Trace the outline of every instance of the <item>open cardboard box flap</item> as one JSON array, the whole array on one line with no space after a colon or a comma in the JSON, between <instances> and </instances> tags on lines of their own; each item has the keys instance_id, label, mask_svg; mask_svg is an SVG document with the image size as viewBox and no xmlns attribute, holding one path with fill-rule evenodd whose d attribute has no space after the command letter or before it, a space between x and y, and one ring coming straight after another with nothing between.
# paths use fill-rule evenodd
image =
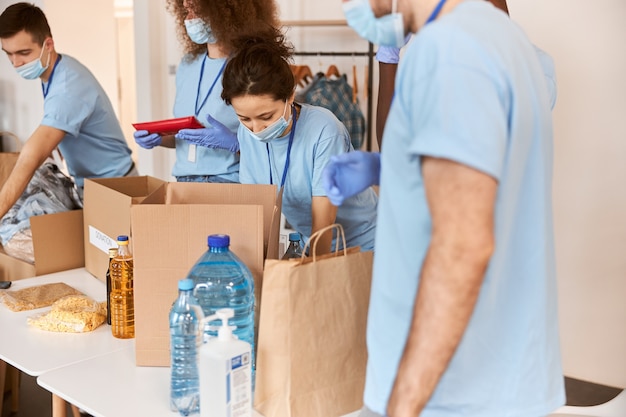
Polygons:
<instances>
[{"instance_id":1,"label":"open cardboard box flap","mask_svg":"<svg viewBox=\"0 0 626 417\"><path fill-rule=\"evenodd\" d=\"M263 265L266 255L277 258L280 211L275 186L257 185L201 183L168 183L162 185L139 204L131 206L131 242L134 258L135 340L137 366L169 366L169 336L168 313L177 294L177 281L186 277L190 269L207 249L207 235L221 233L230 235L230 248L250 269L255 281L255 295L259 306L262 283Z\"/></svg>"}]
</instances>

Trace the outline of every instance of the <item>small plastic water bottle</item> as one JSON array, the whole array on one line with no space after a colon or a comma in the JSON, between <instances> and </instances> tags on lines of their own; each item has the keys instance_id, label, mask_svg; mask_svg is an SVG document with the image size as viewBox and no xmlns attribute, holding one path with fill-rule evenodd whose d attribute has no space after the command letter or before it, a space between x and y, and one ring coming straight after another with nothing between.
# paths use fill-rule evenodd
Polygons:
<instances>
[{"instance_id":1,"label":"small plastic water bottle","mask_svg":"<svg viewBox=\"0 0 626 417\"><path fill-rule=\"evenodd\" d=\"M179 294L171 309L169 317L170 331L171 361L171 385L170 404L172 411L178 411L183 417L199 412L200 401L199 394L198 352L203 316L202 310L193 294L193 281L189 279L183 279L178 282Z\"/></svg>"},{"instance_id":2,"label":"small plastic water bottle","mask_svg":"<svg viewBox=\"0 0 626 417\"><path fill-rule=\"evenodd\" d=\"M289 234L289 245L285 253L282 258L283 260L293 258L301 258L303 250L301 243L301 234L297 232L293 232Z\"/></svg>"},{"instance_id":3,"label":"small plastic water bottle","mask_svg":"<svg viewBox=\"0 0 626 417\"><path fill-rule=\"evenodd\" d=\"M194 293L203 311L205 317L215 315L217 311L223 308L232 308L235 316L229 319L229 326L236 326L234 333L236 337L250 344L252 351L252 386L254 390L255 359L254 352L255 341L254 332L255 297L253 277L248 267L229 249L230 237L222 234L208 235L208 249L199 259L189 272L188 277L193 280L195 288ZM205 341L210 337L217 337L217 331L207 323L204 329L205 335Z\"/></svg>"}]
</instances>

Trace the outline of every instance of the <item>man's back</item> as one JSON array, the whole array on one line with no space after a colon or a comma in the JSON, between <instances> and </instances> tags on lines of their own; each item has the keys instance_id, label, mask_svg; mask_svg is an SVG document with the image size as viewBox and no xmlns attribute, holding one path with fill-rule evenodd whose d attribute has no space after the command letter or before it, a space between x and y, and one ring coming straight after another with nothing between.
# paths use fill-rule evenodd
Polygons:
<instances>
[{"instance_id":1,"label":"man's back","mask_svg":"<svg viewBox=\"0 0 626 417\"><path fill-rule=\"evenodd\" d=\"M424 156L451 160L488 174L499 182L494 216L496 249L491 259L472 318L460 344L422 416L433 417L468 415L485 417L506 415L521 416L546 414L564 402L557 323L551 196L552 147L551 100L545 73L530 42L506 15L485 2L464 2L435 22L422 28L409 47L400 64L394 100L387 122L381 160L382 165L376 253L368 330L369 363L365 400L369 407L383 415L411 320L421 267L430 242L432 224L421 174L420 158ZM378 245L379 242L398 242L393 247Z\"/></svg>"}]
</instances>

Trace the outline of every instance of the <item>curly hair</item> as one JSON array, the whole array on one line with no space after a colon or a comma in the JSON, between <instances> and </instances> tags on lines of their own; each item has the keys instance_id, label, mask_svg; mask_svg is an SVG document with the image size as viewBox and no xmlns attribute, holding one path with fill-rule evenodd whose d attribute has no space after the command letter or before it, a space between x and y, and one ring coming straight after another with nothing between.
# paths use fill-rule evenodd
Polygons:
<instances>
[{"instance_id":1,"label":"curly hair","mask_svg":"<svg viewBox=\"0 0 626 417\"><path fill-rule=\"evenodd\" d=\"M293 46L287 42L281 31L277 29L272 32L268 31L251 36L244 36L233 39L233 50L237 51L228 59L223 75L222 84L223 88L221 98L230 106L233 98L249 95L268 95L277 100L287 101L292 95L295 87L295 80L290 67L293 53Z\"/></svg>"},{"instance_id":2,"label":"curly hair","mask_svg":"<svg viewBox=\"0 0 626 417\"><path fill-rule=\"evenodd\" d=\"M176 27L177 37L183 48L184 53L189 55L194 58L204 53L207 51L206 45L197 44L192 41L187 34L184 22L188 14L188 10L183 6L184 0L167 0L167 11L174 16L176 23Z\"/></svg>"},{"instance_id":3,"label":"curly hair","mask_svg":"<svg viewBox=\"0 0 626 417\"><path fill-rule=\"evenodd\" d=\"M275 0L195 0L195 14L210 24L213 33L223 48L228 51L233 52L235 47L235 40L242 36L251 36L260 32L272 31L280 26L279 13Z\"/></svg>"}]
</instances>

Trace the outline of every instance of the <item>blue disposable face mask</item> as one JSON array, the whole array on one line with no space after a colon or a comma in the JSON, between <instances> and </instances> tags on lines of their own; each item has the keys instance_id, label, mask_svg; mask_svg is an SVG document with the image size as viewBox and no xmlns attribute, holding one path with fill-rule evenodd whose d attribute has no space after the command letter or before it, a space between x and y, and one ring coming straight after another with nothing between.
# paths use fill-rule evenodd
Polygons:
<instances>
[{"instance_id":1,"label":"blue disposable face mask","mask_svg":"<svg viewBox=\"0 0 626 417\"><path fill-rule=\"evenodd\" d=\"M401 48L404 44L404 23L402 13L396 13L396 4L397 0L393 0L391 14L376 18L371 8L368 0L352 0L342 3L342 5L348 25L354 29L358 35L375 44L380 45Z\"/></svg>"},{"instance_id":2,"label":"blue disposable face mask","mask_svg":"<svg viewBox=\"0 0 626 417\"><path fill-rule=\"evenodd\" d=\"M285 108L282 116L280 117L274 122L261 131L259 132L252 132L248 127L244 125L253 138L263 143L267 143L279 137L284 133L287 128L289 124L285 117L288 102L285 102Z\"/></svg>"},{"instance_id":3,"label":"blue disposable face mask","mask_svg":"<svg viewBox=\"0 0 626 417\"><path fill-rule=\"evenodd\" d=\"M29 80L33 80L40 77L44 73L48 67L50 62L50 52L48 55L47 63L45 67L41 64L41 60L45 48L45 44L44 44L39 58L36 59L19 67L15 68L18 74L25 79Z\"/></svg>"},{"instance_id":4,"label":"blue disposable face mask","mask_svg":"<svg viewBox=\"0 0 626 417\"><path fill-rule=\"evenodd\" d=\"M188 35L193 42L197 44L214 44L218 41L213 34L211 27L200 18L195 18L184 21L186 30Z\"/></svg>"}]
</instances>

